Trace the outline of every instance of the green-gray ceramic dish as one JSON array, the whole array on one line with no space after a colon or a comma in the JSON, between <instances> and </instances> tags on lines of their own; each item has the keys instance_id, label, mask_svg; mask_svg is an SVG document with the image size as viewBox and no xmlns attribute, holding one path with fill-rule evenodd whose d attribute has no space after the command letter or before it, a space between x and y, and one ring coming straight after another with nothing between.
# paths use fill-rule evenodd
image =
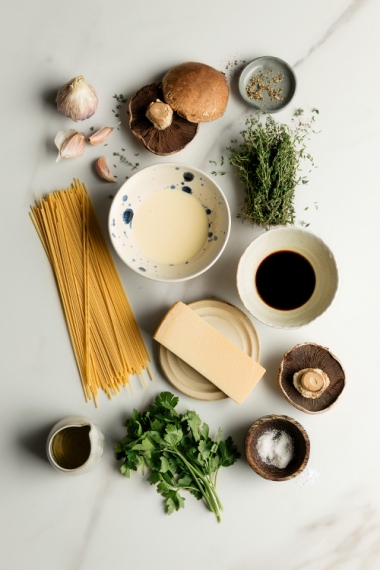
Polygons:
<instances>
[{"instance_id":1,"label":"green-gray ceramic dish","mask_svg":"<svg viewBox=\"0 0 380 570\"><path fill-rule=\"evenodd\" d=\"M290 102L293 98L296 90L296 77L292 68L284 61L276 57L268 56L263 56L253 60L244 67L240 75L239 82L239 90L244 102L257 110L261 110L270 113L275 113L284 109ZM255 85L251 86L253 93L250 97L247 90L252 78Z\"/></svg>"}]
</instances>

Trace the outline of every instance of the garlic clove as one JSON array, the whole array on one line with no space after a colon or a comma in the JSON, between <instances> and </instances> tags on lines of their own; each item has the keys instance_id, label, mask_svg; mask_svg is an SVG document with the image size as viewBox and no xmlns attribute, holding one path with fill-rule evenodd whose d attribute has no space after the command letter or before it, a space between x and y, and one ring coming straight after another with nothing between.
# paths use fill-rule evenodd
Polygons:
<instances>
[{"instance_id":1,"label":"garlic clove","mask_svg":"<svg viewBox=\"0 0 380 570\"><path fill-rule=\"evenodd\" d=\"M86 82L85 78L81 75L72 79L61 87L57 92L56 101L58 111L69 117L75 121L87 119L94 114L98 106L98 99L94 88Z\"/></svg>"},{"instance_id":2,"label":"garlic clove","mask_svg":"<svg viewBox=\"0 0 380 570\"><path fill-rule=\"evenodd\" d=\"M59 131L56 136L54 142L57 147L59 151L56 161L57 162L62 159L67 158L72 158L79 157L83 155L85 151L86 142L85 135L74 130L75 129L71 129L67 131Z\"/></svg>"},{"instance_id":3,"label":"garlic clove","mask_svg":"<svg viewBox=\"0 0 380 570\"><path fill-rule=\"evenodd\" d=\"M110 182L116 182L116 180L112 174L109 169L106 161L106 157L103 156L96 161L95 166L96 171L99 176L104 180Z\"/></svg>"},{"instance_id":4,"label":"garlic clove","mask_svg":"<svg viewBox=\"0 0 380 570\"><path fill-rule=\"evenodd\" d=\"M54 142L58 149L60 149L65 140L76 134L78 132L74 129L70 129L66 131L59 131L56 136L54 140Z\"/></svg>"},{"instance_id":5,"label":"garlic clove","mask_svg":"<svg viewBox=\"0 0 380 570\"><path fill-rule=\"evenodd\" d=\"M90 144L94 146L99 145L106 141L113 131L115 127L104 127L99 130L93 134L87 139Z\"/></svg>"}]
</instances>

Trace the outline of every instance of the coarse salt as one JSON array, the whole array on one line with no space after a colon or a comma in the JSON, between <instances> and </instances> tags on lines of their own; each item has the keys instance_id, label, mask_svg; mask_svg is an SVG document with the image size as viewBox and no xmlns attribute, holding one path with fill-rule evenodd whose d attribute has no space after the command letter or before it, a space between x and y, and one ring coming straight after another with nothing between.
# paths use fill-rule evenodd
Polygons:
<instances>
[{"instance_id":1,"label":"coarse salt","mask_svg":"<svg viewBox=\"0 0 380 570\"><path fill-rule=\"evenodd\" d=\"M272 465L282 469L286 468L293 457L294 451L294 445L293 440L289 434L283 430L273 429L265 431L259 438L256 445L260 458L265 464Z\"/></svg>"}]
</instances>

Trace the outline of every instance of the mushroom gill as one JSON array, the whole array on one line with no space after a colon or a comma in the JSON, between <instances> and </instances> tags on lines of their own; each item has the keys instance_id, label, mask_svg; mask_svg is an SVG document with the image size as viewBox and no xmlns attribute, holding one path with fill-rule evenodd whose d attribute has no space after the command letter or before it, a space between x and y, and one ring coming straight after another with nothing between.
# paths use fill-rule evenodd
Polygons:
<instances>
[{"instance_id":1,"label":"mushroom gill","mask_svg":"<svg viewBox=\"0 0 380 570\"><path fill-rule=\"evenodd\" d=\"M129 105L130 120L129 125L134 135L139 138L146 148L153 153L159 155L164 156L176 153L186 147L196 135L199 125L191 122L173 112L172 120L170 124L164 128L157 128L146 115L147 111L151 104L163 101L163 95L160 83L155 83L141 88L131 99Z\"/></svg>"}]
</instances>

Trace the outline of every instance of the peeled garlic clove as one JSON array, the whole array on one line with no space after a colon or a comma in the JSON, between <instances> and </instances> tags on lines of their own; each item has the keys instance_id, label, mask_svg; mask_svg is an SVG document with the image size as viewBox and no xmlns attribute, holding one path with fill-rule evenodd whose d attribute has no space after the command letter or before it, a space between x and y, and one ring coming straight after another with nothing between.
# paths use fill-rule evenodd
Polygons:
<instances>
[{"instance_id":1,"label":"peeled garlic clove","mask_svg":"<svg viewBox=\"0 0 380 570\"><path fill-rule=\"evenodd\" d=\"M85 151L86 142L85 135L74 130L75 129L71 129L67 131L59 131L55 137L54 142L57 147L59 152L56 162L62 159L67 158L73 158L78 157L83 155Z\"/></svg>"},{"instance_id":2,"label":"peeled garlic clove","mask_svg":"<svg viewBox=\"0 0 380 570\"><path fill-rule=\"evenodd\" d=\"M114 128L110 127L103 127L92 135L87 139L90 144L95 146L101 144L106 141L112 132L113 132Z\"/></svg>"},{"instance_id":3,"label":"peeled garlic clove","mask_svg":"<svg viewBox=\"0 0 380 570\"><path fill-rule=\"evenodd\" d=\"M116 182L116 180L109 170L106 160L106 157L103 156L96 161L95 166L96 171L100 178L109 182Z\"/></svg>"},{"instance_id":4,"label":"peeled garlic clove","mask_svg":"<svg viewBox=\"0 0 380 570\"><path fill-rule=\"evenodd\" d=\"M56 98L57 107L58 111L69 117L75 121L87 119L94 114L98 106L98 99L94 88L85 81L84 77L80 75L74 78L61 87L58 91Z\"/></svg>"}]
</instances>

